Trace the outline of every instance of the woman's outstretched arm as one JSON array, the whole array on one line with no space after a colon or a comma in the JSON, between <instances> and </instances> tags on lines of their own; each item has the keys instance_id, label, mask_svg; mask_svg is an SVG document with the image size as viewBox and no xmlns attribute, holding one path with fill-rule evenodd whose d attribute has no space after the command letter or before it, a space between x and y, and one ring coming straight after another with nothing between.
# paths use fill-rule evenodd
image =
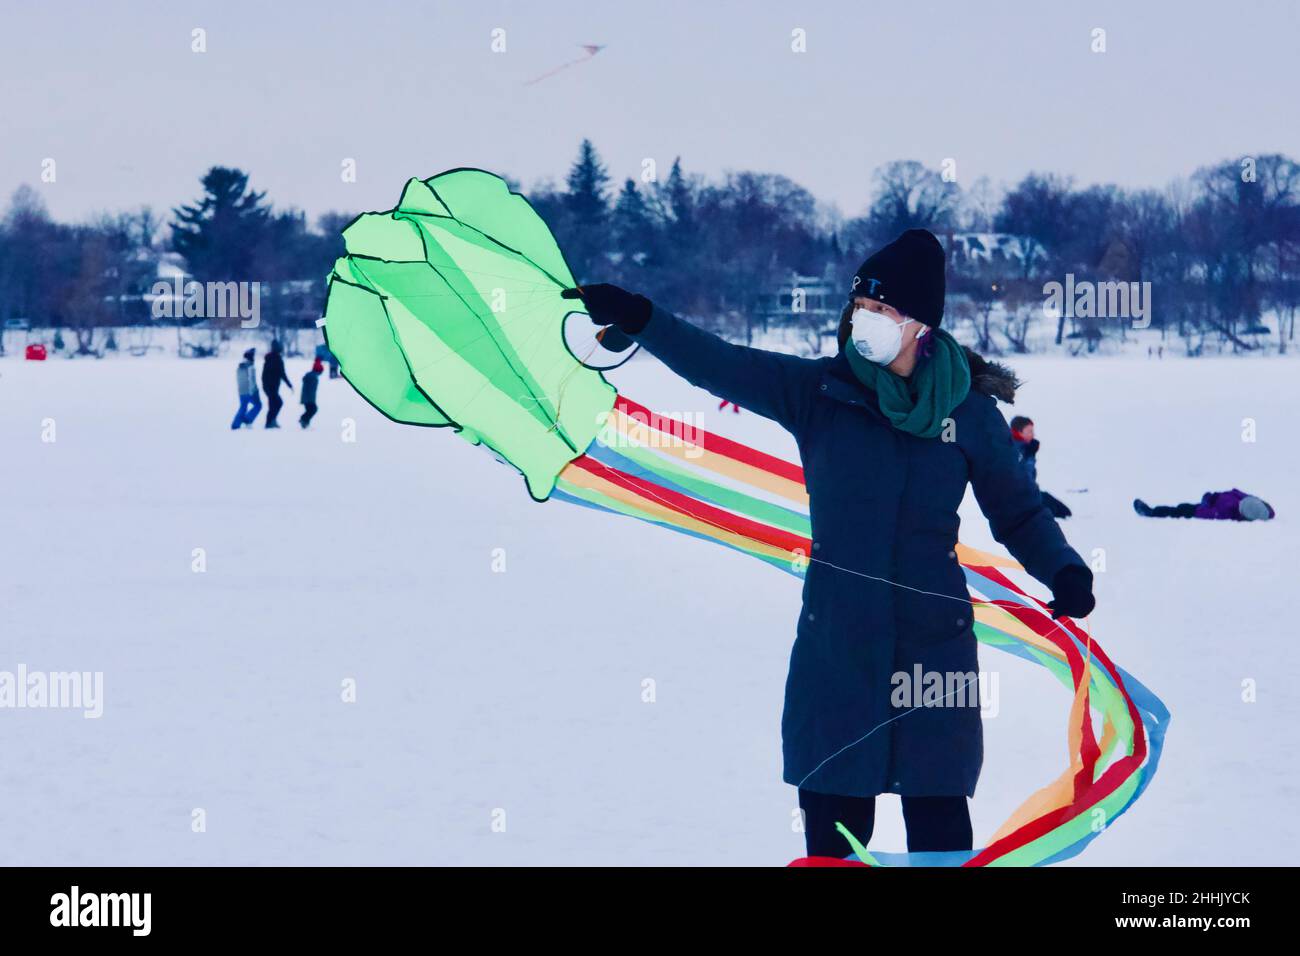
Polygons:
<instances>
[{"instance_id":1,"label":"woman's outstretched arm","mask_svg":"<svg viewBox=\"0 0 1300 956\"><path fill-rule=\"evenodd\" d=\"M597 324L612 324L625 332L684 379L720 397L775 421L797 433L817 389L820 365L814 360L730 343L655 306L646 299L610 286L585 286L580 295Z\"/></svg>"}]
</instances>

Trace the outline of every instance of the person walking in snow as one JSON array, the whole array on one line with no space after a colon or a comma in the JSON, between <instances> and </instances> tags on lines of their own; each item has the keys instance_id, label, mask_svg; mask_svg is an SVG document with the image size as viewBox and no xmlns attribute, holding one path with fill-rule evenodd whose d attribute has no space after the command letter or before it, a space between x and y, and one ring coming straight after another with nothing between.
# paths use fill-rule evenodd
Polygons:
<instances>
[{"instance_id":1,"label":"person walking in snow","mask_svg":"<svg viewBox=\"0 0 1300 956\"><path fill-rule=\"evenodd\" d=\"M304 412L299 421L302 428L306 429L317 412L318 408L316 401L318 383L323 367L322 360L318 356L314 361L310 371L304 374L302 381L301 402L304 407Z\"/></svg>"},{"instance_id":2,"label":"person walking in snow","mask_svg":"<svg viewBox=\"0 0 1300 956\"><path fill-rule=\"evenodd\" d=\"M972 834L967 798L974 795L983 757L972 605L957 554L958 508L969 483L998 541L1037 579L1052 588L1054 616L1085 617L1094 607L1091 571L1061 533L1022 462L995 399L1011 402L1018 383L1010 370L965 349L942 328L946 257L938 240L926 230L909 230L865 260L854 278L840 322L838 355L811 359L731 344L674 316L642 297L605 283L563 291L566 298L582 300L596 325L614 325L691 383L783 425L798 441L810 503L812 546L786 686L782 728L785 781L797 787L809 856L844 857L850 847L834 827L839 820L865 844L873 830L876 795L900 794L910 851L970 851ZM917 669L959 681L963 694L930 707L892 699L897 676Z\"/></svg>"},{"instance_id":3,"label":"person walking in snow","mask_svg":"<svg viewBox=\"0 0 1300 956\"><path fill-rule=\"evenodd\" d=\"M1026 416L1013 416L1010 422L1012 440L1020 453L1022 462L1031 479L1037 484L1036 464L1040 443L1035 436L1034 422ZM1070 517L1073 513L1065 504L1040 488L1044 503L1057 520Z\"/></svg>"},{"instance_id":4,"label":"person walking in snow","mask_svg":"<svg viewBox=\"0 0 1300 956\"><path fill-rule=\"evenodd\" d=\"M231 430L237 430L242 426L251 426L260 411L262 406L257 386L255 370L255 349L250 348L243 353L243 360L237 368L237 383L240 405L231 424Z\"/></svg>"},{"instance_id":5,"label":"person walking in snow","mask_svg":"<svg viewBox=\"0 0 1300 956\"><path fill-rule=\"evenodd\" d=\"M283 405L283 400L279 394L279 387L282 382L292 391L293 387L287 375L281 351L281 342L277 339L272 342L271 348L264 361L262 372L262 387L266 393L268 406L265 427L269 429L279 427L277 417Z\"/></svg>"},{"instance_id":6,"label":"person walking in snow","mask_svg":"<svg viewBox=\"0 0 1300 956\"><path fill-rule=\"evenodd\" d=\"M1133 505L1136 512L1143 517L1168 517L1244 521L1270 520L1275 517L1274 508L1260 498L1237 489L1225 491L1204 493L1199 503L1182 503L1170 506L1165 505L1151 506L1141 499L1135 499Z\"/></svg>"}]
</instances>

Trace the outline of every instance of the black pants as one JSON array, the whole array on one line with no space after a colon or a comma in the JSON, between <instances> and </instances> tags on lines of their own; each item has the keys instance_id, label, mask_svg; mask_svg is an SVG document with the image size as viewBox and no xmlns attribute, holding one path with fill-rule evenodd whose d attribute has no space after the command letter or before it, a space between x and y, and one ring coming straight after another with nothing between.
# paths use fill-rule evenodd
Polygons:
<instances>
[{"instance_id":1,"label":"black pants","mask_svg":"<svg viewBox=\"0 0 1300 956\"><path fill-rule=\"evenodd\" d=\"M1150 517L1167 517L1190 518L1195 517L1196 503L1183 503L1174 506L1160 505L1150 507Z\"/></svg>"},{"instance_id":2,"label":"black pants","mask_svg":"<svg viewBox=\"0 0 1300 956\"><path fill-rule=\"evenodd\" d=\"M852 852L848 842L834 825L841 822L864 846L868 844L874 828L875 798L823 794L801 789L797 792L803 813L808 856L846 857ZM969 850L973 848L973 836L966 796L903 796L901 800L907 835L908 852Z\"/></svg>"},{"instance_id":3,"label":"black pants","mask_svg":"<svg viewBox=\"0 0 1300 956\"><path fill-rule=\"evenodd\" d=\"M273 390L267 389L267 412L265 422L265 427L270 428L277 426L277 417L284 403L277 390Z\"/></svg>"},{"instance_id":4,"label":"black pants","mask_svg":"<svg viewBox=\"0 0 1300 956\"><path fill-rule=\"evenodd\" d=\"M299 421L303 428L308 426L318 409L315 403L309 402L304 404L304 412Z\"/></svg>"}]
</instances>

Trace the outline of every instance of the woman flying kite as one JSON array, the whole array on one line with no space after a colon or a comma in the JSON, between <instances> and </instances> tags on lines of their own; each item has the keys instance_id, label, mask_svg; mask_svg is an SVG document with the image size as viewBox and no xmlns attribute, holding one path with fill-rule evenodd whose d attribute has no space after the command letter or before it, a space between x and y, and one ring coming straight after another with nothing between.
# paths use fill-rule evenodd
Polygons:
<instances>
[{"instance_id":1,"label":"woman flying kite","mask_svg":"<svg viewBox=\"0 0 1300 956\"><path fill-rule=\"evenodd\" d=\"M967 798L974 794L984 755L978 695L973 684L978 667L970 597L957 557L958 507L969 483L996 539L1036 578L1053 589L1052 616L1085 617L1093 610L1092 572L1067 543L1021 460L994 399L1012 401L1017 383L1010 371L963 348L942 327L946 258L936 237L920 229L906 232L865 260L854 278L839 327L839 353L833 358L809 359L730 344L617 287L593 284L562 293L581 300L597 325L613 325L690 382L782 424L798 441L810 503L812 548L786 687L783 720L784 779L798 788L809 856L843 856L839 821L865 844L872 833L876 795L901 795L909 851L959 851L973 848ZM896 704L897 675L965 675L969 685L942 702Z\"/></svg>"},{"instance_id":2,"label":"woman flying kite","mask_svg":"<svg viewBox=\"0 0 1300 956\"><path fill-rule=\"evenodd\" d=\"M530 496L636 518L741 552L804 581L803 607L790 664L783 727L786 779L800 790L810 854L869 865L1045 865L1075 856L1139 799L1156 772L1170 715L1157 696L1109 658L1091 635L1070 620L1092 610L1091 575L1048 514L993 401L1014 397L1014 375L960 347L943 329L944 255L932 234L913 230L866 260L854 280L841 321L838 356L813 360L731 345L616 287L578 285L550 230L523 196L486 170L459 169L408 182L395 209L359 215L342 233L346 249L331 273L323 330L347 381L394 422L449 430L518 471ZM1025 800L981 848L973 851L968 807L982 764L976 641L1044 668L1070 692L1065 770ZM804 467L650 410L620 393L590 359L594 349L625 352L634 339L690 381L783 424L798 440ZM957 508L969 483L998 540L1055 595L1047 606L1016 584L1014 561L959 544ZM902 795L910 846L926 857L867 851L876 794ZM898 698L896 679L921 673L921 705ZM565 330L586 327L589 317L603 327L592 342L570 346ZM936 674L946 689L929 694Z\"/></svg>"}]
</instances>

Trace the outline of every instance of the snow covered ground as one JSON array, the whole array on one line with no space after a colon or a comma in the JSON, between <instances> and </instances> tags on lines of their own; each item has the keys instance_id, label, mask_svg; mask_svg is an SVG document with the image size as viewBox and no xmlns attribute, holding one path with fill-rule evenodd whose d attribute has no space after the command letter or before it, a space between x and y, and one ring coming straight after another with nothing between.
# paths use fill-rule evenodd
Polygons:
<instances>
[{"instance_id":1,"label":"snow covered ground","mask_svg":"<svg viewBox=\"0 0 1300 956\"><path fill-rule=\"evenodd\" d=\"M793 790L780 782L779 720L785 668L800 596L797 582L753 560L646 524L528 498L517 474L448 432L393 425L339 381L321 381L321 413L310 432L297 429L297 405L286 405L284 430L231 432L235 361L150 358L25 362L9 356L0 368L0 670L103 672L103 716L86 720L78 710L0 709L3 864L782 864L801 853ZM1081 864L1283 864L1295 859L1300 773L1293 748L1300 717L1293 575L1297 550L1300 383L1290 361L1031 358L1014 363L1027 383L1018 407L1038 423L1041 483L1076 510L1065 531L1083 555L1106 549L1093 631L1112 657L1158 693L1173 712L1164 765L1143 800L1074 862ZM986 763L973 810L978 841L1063 767L1067 694L1044 671L986 649L981 664L999 673L999 713L986 721ZM612 376L628 396L781 454L793 450L789 437L752 414L717 413L715 401L640 358ZM1141 520L1130 509L1132 497L1172 503L1235 485L1267 497L1281 517L1263 526ZM904 836L895 800L884 799L873 848L901 850ZM968 499L963 540L991 547L987 528ZM1257 441L1242 441L1243 419L1254 419ZM1257 702L1242 702L1246 680L1258 682ZM656 702L642 702L643 680L655 681ZM356 703L341 700L346 680L356 681ZM193 832L194 810L205 811L206 830ZM295 384L307 361L289 360Z\"/></svg>"}]
</instances>

